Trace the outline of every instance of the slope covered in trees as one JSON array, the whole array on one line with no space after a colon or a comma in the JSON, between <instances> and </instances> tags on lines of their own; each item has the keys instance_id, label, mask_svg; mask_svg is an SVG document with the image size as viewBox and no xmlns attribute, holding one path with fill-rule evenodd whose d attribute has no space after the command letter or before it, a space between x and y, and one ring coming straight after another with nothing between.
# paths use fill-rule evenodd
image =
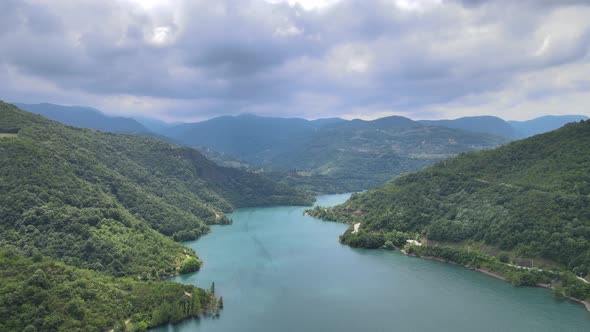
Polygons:
<instances>
[{"instance_id":1,"label":"slope covered in trees","mask_svg":"<svg viewBox=\"0 0 590 332\"><path fill-rule=\"evenodd\" d=\"M175 146L150 138L102 133L91 130L69 127L21 110L9 104L0 104L0 142L0 246L25 257L48 257L74 267L116 277L129 277L142 280L151 280L182 271L194 271L200 264L193 251L172 240L192 240L208 230L207 224L230 222L224 213L236 207L245 206L311 203L311 198L253 174L238 170L220 167L205 158L195 150ZM170 297L158 298L161 303L170 303ZM153 286L140 286L148 290Z\"/></svg>"},{"instance_id":2,"label":"slope covered in trees","mask_svg":"<svg viewBox=\"0 0 590 332\"><path fill-rule=\"evenodd\" d=\"M463 117L451 120L423 120L418 122L429 125L435 125L466 130L474 132L480 132L512 139L520 137L520 135L515 128L512 127L509 123L502 119L494 116L474 116L470 117Z\"/></svg>"},{"instance_id":3,"label":"slope covered in trees","mask_svg":"<svg viewBox=\"0 0 590 332\"><path fill-rule=\"evenodd\" d=\"M489 148L508 142L506 138L445 127L425 125L402 117L387 117L371 121L332 119L317 120L269 118L245 115L234 117L226 116L199 123L181 125L171 129L165 134L188 145L206 147L220 153L210 153L218 161L228 165L237 165L254 169L264 167L263 175L286 185L316 192L340 192L361 190L384 183L403 173L417 170L461 152ZM248 163L235 162L236 158Z\"/></svg>"},{"instance_id":4,"label":"slope covered in trees","mask_svg":"<svg viewBox=\"0 0 590 332\"><path fill-rule=\"evenodd\" d=\"M350 191L356 191L382 184L401 174L418 170L438 161L443 160L462 152L495 147L508 141L500 137L437 126L427 126L406 118L394 116L371 121L356 120L332 124L322 127L314 134L313 139L286 154L275 159L274 166L283 169L297 169L302 176L289 175L284 181L300 182L308 178L314 182L323 183L325 187Z\"/></svg>"},{"instance_id":5,"label":"slope covered in trees","mask_svg":"<svg viewBox=\"0 0 590 332\"><path fill-rule=\"evenodd\" d=\"M169 282L151 281L139 281L128 278L115 278L98 272L79 269L36 255L31 258L24 258L15 251L0 249L0 325L1 331L106 331L114 328L117 331L139 331L171 321L177 321L184 318L196 316L215 310L215 297L209 292L192 286Z\"/></svg>"},{"instance_id":6,"label":"slope covered in trees","mask_svg":"<svg viewBox=\"0 0 590 332\"><path fill-rule=\"evenodd\" d=\"M310 213L324 219L362 223L358 233L348 232L341 238L344 242L366 247L381 247L392 232L416 233L425 239L448 243L459 243L465 241L481 242L520 257L541 257L559 263L569 270L584 275L590 273L590 130L590 120L580 123L573 123L555 131L512 143L494 150L463 154L415 173L401 177L392 182L361 194L354 195L345 204L326 210L317 208Z\"/></svg>"}]
</instances>

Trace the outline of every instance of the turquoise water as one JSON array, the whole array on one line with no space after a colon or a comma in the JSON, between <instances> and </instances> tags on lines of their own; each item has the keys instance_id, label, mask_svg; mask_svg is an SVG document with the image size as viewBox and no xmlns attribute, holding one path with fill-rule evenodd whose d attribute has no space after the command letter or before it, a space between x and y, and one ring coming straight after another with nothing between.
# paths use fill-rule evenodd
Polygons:
<instances>
[{"instance_id":1,"label":"turquoise water","mask_svg":"<svg viewBox=\"0 0 590 332\"><path fill-rule=\"evenodd\" d=\"M223 296L225 308L220 317L187 320L176 325L157 328L156 332L181 331L270 331L511 331L590 331L590 314L581 305L568 301L558 302L552 299L551 291L538 288L516 288L509 284L467 269L442 263L409 257L393 251L353 249L338 243L338 236L346 230L347 225L320 221L303 215L304 207L243 208L232 213L233 226L214 226L211 233L196 241L186 243L189 247L194 248L205 263L200 272L173 278L177 282L193 284L206 288L215 280L217 294ZM348 195L332 195L318 197L318 204L324 206L337 204L347 199Z\"/></svg>"}]
</instances>

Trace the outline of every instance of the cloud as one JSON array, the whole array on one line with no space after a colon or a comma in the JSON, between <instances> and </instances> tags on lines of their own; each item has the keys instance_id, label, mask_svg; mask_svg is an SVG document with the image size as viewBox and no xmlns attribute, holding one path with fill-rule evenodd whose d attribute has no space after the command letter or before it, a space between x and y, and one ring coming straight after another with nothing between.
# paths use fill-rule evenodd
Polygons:
<instances>
[{"instance_id":1,"label":"cloud","mask_svg":"<svg viewBox=\"0 0 590 332\"><path fill-rule=\"evenodd\" d=\"M338 116L371 118L388 114L401 114L412 117L448 117L489 113L511 118L521 118L550 113L590 112L572 105L571 100L588 105L590 101L590 7L587 1L429 0L339 0L309 1L225 0L212 1L166 0L57 1L48 2L4 0L0 5L0 99L28 102L48 101L66 104L85 104L118 114L150 116L172 120L197 120L224 114L248 112L279 116L301 116L311 118Z\"/></svg>"}]
</instances>

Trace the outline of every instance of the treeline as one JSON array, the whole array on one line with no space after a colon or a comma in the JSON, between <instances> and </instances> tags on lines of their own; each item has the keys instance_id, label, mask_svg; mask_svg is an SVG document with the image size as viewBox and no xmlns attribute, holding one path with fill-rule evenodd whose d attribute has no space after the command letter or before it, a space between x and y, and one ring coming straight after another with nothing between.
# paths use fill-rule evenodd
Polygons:
<instances>
[{"instance_id":1,"label":"treeline","mask_svg":"<svg viewBox=\"0 0 590 332\"><path fill-rule=\"evenodd\" d=\"M148 328L170 322L214 312L216 308L214 295L208 291L188 285L169 282L151 281L137 281L131 278L117 278L101 273L75 268L39 255L28 258L23 257L15 250L0 249L0 331L25 331L29 332L42 331L106 331L112 329L116 331L142 331Z\"/></svg>"}]
</instances>

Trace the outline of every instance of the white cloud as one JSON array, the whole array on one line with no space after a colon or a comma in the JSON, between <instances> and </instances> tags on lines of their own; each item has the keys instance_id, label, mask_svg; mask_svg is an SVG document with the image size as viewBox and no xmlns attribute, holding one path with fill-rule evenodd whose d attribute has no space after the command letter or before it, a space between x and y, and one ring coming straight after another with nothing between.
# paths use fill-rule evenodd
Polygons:
<instances>
[{"instance_id":1,"label":"white cloud","mask_svg":"<svg viewBox=\"0 0 590 332\"><path fill-rule=\"evenodd\" d=\"M301 5L305 10L321 9L337 3L343 0L264 0L270 3L287 3L292 6L297 5Z\"/></svg>"},{"instance_id":2,"label":"white cloud","mask_svg":"<svg viewBox=\"0 0 590 332\"><path fill-rule=\"evenodd\" d=\"M257 112L282 116L303 116L314 118L333 116L359 116L367 118L385 114L402 114L412 117L450 117L474 114L494 114L515 118L561 112L590 113L585 95L590 97L590 7L580 2L490 0L486 1L450 0L444 1L376 0L302 1L231 0L162 0L158 1L116 0L82 3L60 0L47 2L0 1L0 98L13 101L85 104L116 113L151 115L168 119L200 119L228 113Z\"/></svg>"}]
</instances>

